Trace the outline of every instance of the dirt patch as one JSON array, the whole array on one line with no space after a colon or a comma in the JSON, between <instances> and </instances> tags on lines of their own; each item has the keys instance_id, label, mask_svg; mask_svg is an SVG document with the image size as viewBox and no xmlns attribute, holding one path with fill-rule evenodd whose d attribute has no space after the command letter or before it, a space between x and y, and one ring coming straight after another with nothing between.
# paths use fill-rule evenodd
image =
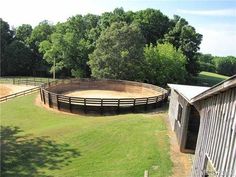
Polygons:
<instances>
[{"instance_id":1,"label":"dirt patch","mask_svg":"<svg viewBox=\"0 0 236 177\"><path fill-rule=\"evenodd\" d=\"M168 129L168 134L170 141L170 151L171 159L173 163L173 173L171 177L188 177L191 175L192 161L193 155L180 152L180 148L177 141L176 135L171 129L170 124L168 120L168 117L165 118Z\"/></svg>"},{"instance_id":2,"label":"dirt patch","mask_svg":"<svg viewBox=\"0 0 236 177\"><path fill-rule=\"evenodd\" d=\"M21 85L5 84L0 84L0 97L6 96L12 94L26 90L36 87L34 86L25 85Z\"/></svg>"},{"instance_id":3,"label":"dirt patch","mask_svg":"<svg viewBox=\"0 0 236 177\"><path fill-rule=\"evenodd\" d=\"M133 98L148 97L157 96L157 93L155 93L155 95L152 93L148 93L128 92L122 91L104 90L76 90L78 91L68 92L64 94L67 96L77 97L88 98Z\"/></svg>"},{"instance_id":4,"label":"dirt patch","mask_svg":"<svg viewBox=\"0 0 236 177\"><path fill-rule=\"evenodd\" d=\"M12 91L9 87L3 86L0 85L0 97L2 97L8 95L12 93Z\"/></svg>"}]
</instances>

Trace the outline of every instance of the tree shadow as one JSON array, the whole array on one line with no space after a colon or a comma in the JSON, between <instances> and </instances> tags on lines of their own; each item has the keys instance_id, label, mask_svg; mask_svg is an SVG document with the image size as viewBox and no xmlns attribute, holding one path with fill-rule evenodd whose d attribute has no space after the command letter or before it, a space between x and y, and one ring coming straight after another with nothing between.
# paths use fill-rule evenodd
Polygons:
<instances>
[{"instance_id":1,"label":"tree shadow","mask_svg":"<svg viewBox=\"0 0 236 177\"><path fill-rule=\"evenodd\" d=\"M67 165L71 162L71 159L80 156L80 154L77 150L70 148L68 144L59 144L45 136L41 137L34 137L27 135L22 136L18 135L21 132L23 132L19 127L1 126L0 134L1 136L0 146L1 150L1 176L8 177L27 177L34 176L47 177L51 177L45 174L41 169L51 170L55 170Z\"/></svg>"}]
</instances>

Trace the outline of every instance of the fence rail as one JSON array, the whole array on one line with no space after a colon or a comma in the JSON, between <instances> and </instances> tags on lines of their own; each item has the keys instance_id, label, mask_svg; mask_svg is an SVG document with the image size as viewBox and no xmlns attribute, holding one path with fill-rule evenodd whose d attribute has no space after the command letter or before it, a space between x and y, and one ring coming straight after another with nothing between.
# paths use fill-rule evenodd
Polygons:
<instances>
[{"instance_id":1,"label":"fence rail","mask_svg":"<svg viewBox=\"0 0 236 177\"><path fill-rule=\"evenodd\" d=\"M25 85L30 85L37 86L37 87L29 89L15 93L1 97L0 98L0 102L3 102L17 97L32 93L40 90L40 86L45 83L49 83L51 79L49 78L39 78L33 77L35 78L29 77L0 77L0 83L8 83L16 85L24 84Z\"/></svg>"},{"instance_id":2,"label":"fence rail","mask_svg":"<svg viewBox=\"0 0 236 177\"><path fill-rule=\"evenodd\" d=\"M32 93L40 90L40 87L37 87L30 89L19 92L12 94L6 96L0 97L0 102L6 101L17 97Z\"/></svg>"}]
</instances>

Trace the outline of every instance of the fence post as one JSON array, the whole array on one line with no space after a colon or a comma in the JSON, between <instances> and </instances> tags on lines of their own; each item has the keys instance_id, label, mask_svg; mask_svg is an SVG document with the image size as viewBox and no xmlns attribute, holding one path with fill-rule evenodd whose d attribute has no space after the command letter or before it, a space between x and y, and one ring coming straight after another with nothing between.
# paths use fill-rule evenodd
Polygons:
<instances>
[{"instance_id":1,"label":"fence post","mask_svg":"<svg viewBox=\"0 0 236 177\"><path fill-rule=\"evenodd\" d=\"M71 97L69 97L69 107L71 114L72 112L72 106L71 101Z\"/></svg>"},{"instance_id":2,"label":"fence post","mask_svg":"<svg viewBox=\"0 0 236 177\"><path fill-rule=\"evenodd\" d=\"M15 78L13 78L13 86L15 83Z\"/></svg>"},{"instance_id":3,"label":"fence post","mask_svg":"<svg viewBox=\"0 0 236 177\"><path fill-rule=\"evenodd\" d=\"M134 98L133 103L133 112L135 112L136 102L136 98Z\"/></svg>"},{"instance_id":4,"label":"fence post","mask_svg":"<svg viewBox=\"0 0 236 177\"><path fill-rule=\"evenodd\" d=\"M148 98L146 98L145 111L147 111L148 102Z\"/></svg>"},{"instance_id":5,"label":"fence post","mask_svg":"<svg viewBox=\"0 0 236 177\"><path fill-rule=\"evenodd\" d=\"M117 112L119 115L120 111L120 99L118 99L118 101Z\"/></svg>"},{"instance_id":6,"label":"fence post","mask_svg":"<svg viewBox=\"0 0 236 177\"><path fill-rule=\"evenodd\" d=\"M51 107L51 103L50 92L48 92L48 102L50 109Z\"/></svg>"},{"instance_id":7,"label":"fence post","mask_svg":"<svg viewBox=\"0 0 236 177\"><path fill-rule=\"evenodd\" d=\"M56 96L57 102L57 107L59 111L60 109L60 107L58 97L58 93Z\"/></svg>"},{"instance_id":8,"label":"fence post","mask_svg":"<svg viewBox=\"0 0 236 177\"><path fill-rule=\"evenodd\" d=\"M43 101L45 105L46 103L45 98L45 94L43 89L42 91Z\"/></svg>"},{"instance_id":9,"label":"fence post","mask_svg":"<svg viewBox=\"0 0 236 177\"><path fill-rule=\"evenodd\" d=\"M156 101L155 108L159 107L158 106L158 95L156 98Z\"/></svg>"},{"instance_id":10,"label":"fence post","mask_svg":"<svg viewBox=\"0 0 236 177\"><path fill-rule=\"evenodd\" d=\"M40 87L40 95L41 101L43 101L42 94L42 89Z\"/></svg>"},{"instance_id":11,"label":"fence post","mask_svg":"<svg viewBox=\"0 0 236 177\"><path fill-rule=\"evenodd\" d=\"M86 98L84 98L84 113L86 113L87 112L86 107Z\"/></svg>"},{"instance_id":12,"label":"fence post","mask_svg":"<svg viewBox=\"0 0 236 177\"><path fill-rule=\"evenodd\" d=\"M101 107L100 112L101 110L101 116L103 113L103 99L101 99Z\"/></svg>"}]
</instances>

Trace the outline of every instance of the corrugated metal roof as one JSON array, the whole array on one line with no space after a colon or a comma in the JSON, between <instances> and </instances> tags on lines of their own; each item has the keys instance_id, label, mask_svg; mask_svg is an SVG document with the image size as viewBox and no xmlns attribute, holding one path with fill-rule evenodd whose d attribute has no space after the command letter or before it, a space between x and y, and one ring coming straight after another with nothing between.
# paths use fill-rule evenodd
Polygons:
<instances>
[{"instance_id":1,"label":"corrugated metal roof","mask_svg":"<svg viewBox=\"0 0 236 177\"><path fill-rule=\"evenodd\" d=\"M194 86L188 85L172 84L168 84L169 87L175 90L184 97L190 102L191 99L205 91L209 89L210 87Z\"/></svg>"}]
</instances>

